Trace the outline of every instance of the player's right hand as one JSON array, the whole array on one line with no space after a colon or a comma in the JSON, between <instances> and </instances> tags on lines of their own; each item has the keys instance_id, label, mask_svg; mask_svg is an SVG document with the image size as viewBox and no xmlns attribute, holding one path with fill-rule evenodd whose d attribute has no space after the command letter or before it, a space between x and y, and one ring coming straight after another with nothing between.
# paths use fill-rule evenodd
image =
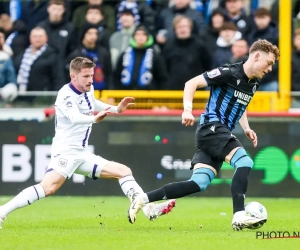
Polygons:
<instances>
[{"instance_id":1,"label":"player's right hand","mask_svg":"<svg viewBox=\"0 0 300 250\"><path fill-rule=\"evenodd\" d=\"M94 122L97 123L104 119L107 115L108 114L110 113L110 108L112 107L107 107L107 108L103 110L96 115L94 117Z\"/></svg>"},{"instance_id":2,"label":"player's right hand","mask_svg":"<svg viewBox=\"0 0 300 250\"><path fill-rule=\"evenodd\" d=\"M182 116L182 124L186 126L193 126L194 124L195 119L193 115L192 116L192 112L188 111L183 111Z\"/></svg>"}]
</instances>

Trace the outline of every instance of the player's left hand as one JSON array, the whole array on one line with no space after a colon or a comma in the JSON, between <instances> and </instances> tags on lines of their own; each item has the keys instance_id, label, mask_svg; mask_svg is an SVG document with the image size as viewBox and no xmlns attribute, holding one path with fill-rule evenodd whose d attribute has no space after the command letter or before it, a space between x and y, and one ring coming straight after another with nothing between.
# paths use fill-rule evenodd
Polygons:
<instances>
[{"instance_id":1,"label":"player's left hand","mask_svg":"<svg viewBox=\"0 0 300 250\"><path fill-rule=\"evenodd\" d=\"M257 137L256 133L252 130L252 129L248 128L244 130L245 135L247 136L249 140L251 140L255 148L257 147L258 140Z\"/></svg>"},{"instance_id":2,"label":"player's left hand","mask_svg":"<svg viewBox=\"0 0 300 250\"><path fill-rule=\"evenodd\" d=\"M134 100L135 102L135 98L133 97L126 97L122 99L118 105L117 109L118 113L122 113L123 112L130 106L135 105Z\"/></svg>"},{"instance_id":3,"label":"player's left hand","mask_svg":"<svg viewBox=\"0 0 300 250\"><path fill-rule=\"evenodd\" d=\"M193 116L191 111L183 111L182 116L182 124L186 126L193 126L194 124L195 119L194 116Z\"/></svg>"}]
</instances>

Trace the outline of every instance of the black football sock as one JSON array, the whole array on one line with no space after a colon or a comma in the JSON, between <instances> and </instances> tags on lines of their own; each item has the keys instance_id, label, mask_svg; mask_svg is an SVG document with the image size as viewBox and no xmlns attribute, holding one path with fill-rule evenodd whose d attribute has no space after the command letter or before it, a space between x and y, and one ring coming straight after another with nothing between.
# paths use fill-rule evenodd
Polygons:
<instances>
[{"instance_id":1,"label":"black football sock","mask_svg":"<svg viewBox=\"0 0 300 250\"><path fill-rule=\"evenodd\" d=\"M169 199L180 198L186 196L190 194L195 193L200 191L200 188L194 181L190 180L189 181L185 181L172 183L167 184L160 188L156 190L146 193L150 202Z\"/></svg>"},{"instance_id":2,"label":"black football sock","mask_svg":"<svg viewBox=\"0 0 300 250\"><path fill-rule=\"evenodd\" d=\"M248 180L248 176L250 172L251 168L249 167L240 167L236 169L236 170L232 180L231 189L233 204L233 213L244 210L244 204L245 194L247 190Z\"/></svg>"}]
</instances>

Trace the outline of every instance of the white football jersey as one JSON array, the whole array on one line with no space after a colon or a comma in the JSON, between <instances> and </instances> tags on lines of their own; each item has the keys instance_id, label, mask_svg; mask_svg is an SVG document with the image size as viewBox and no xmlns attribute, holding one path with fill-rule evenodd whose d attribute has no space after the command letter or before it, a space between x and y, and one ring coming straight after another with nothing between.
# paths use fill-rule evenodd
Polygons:
<instances>
[{"instance_id":1,"label":"white football jersey","mask_svg":"<svg viewBox=\"0 0 300 250\"><path fill-rule=\"evenodd\" d=\"M92 128L95 106L94 89L92 85L90 92L81 93L70 83L63 86L59 91L56 99L55 106L55 136L53 139L52 147L52 151L56 152L62 152L79 149L84 149L88 147L88 141ZM80 113L81 114L88 116L86 122L80 123L72 123L70 119L71 115L76 116L77 113L80 117Z\"/></svg>"}]
</instances>

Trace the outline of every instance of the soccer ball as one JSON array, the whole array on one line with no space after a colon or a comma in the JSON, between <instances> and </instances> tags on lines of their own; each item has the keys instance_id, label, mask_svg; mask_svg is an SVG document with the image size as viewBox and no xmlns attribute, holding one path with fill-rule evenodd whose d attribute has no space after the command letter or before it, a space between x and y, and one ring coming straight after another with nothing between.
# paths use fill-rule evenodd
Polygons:
<instances>
[{"instance_id":1,"label":"soccer ball","mask_svg":"<svg viewBox=\"0 0 300 250\"><path fill-rule=\"evenodd\" d=\"M253 201L246 204L245 205L245 210L251 217L255 217L256 218L261 219L261 221L253 225L252 226L250 229L257 229L262 227L267 220L267 211L265 207L260 203L255 201Z\"/></svg>"}]
</instances>

